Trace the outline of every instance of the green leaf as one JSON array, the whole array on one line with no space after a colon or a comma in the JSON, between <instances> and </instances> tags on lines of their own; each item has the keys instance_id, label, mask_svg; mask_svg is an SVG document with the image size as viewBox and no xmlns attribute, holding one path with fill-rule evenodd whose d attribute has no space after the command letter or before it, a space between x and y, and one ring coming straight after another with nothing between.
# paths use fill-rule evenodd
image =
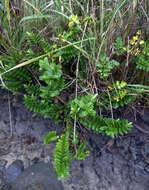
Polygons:
<instances>
[{"instance_id":1,"label":"green leaf","mask_svg":"<svg viewBox=\"0 0 149 190\"><path fill-rule=\"evenodd\" d=\"M51 15L39 15L33 14L35 15L23 17L20 22L21 23L25 21L31 20L32 21L36 19L50 18L54 17Z\"/></svg>"},{"instance_id":2,"label":"green leaf","mask_svg":"<svg viewBox=\"0 0 149 190\"><path fill-rule=\"evenodd\" d=\"M55 142L57 140L56 131L51 131L53 132L49 132L44 138L44 144L48 144L52 142Z\"/></svg>"},{"instance_id":3,"label":"green leaf","mask_svg":"<svg viewBox=\"0 0 149 190\"><path fill-rule=\"evenodd\" d=\"M58 178L59 179L67 177L69 174L70 161L69 148L69 133L67 130L66 133L61 135L61 136L56 145L56 149L54 153L54 158L55 170L57 174Z\"/></svg>"},{"instance_id":4,"label":"green leaf","mask_svg":"<svg viewBox=\"0 0 149 190\"><path fill-rule=\"evenodd\" d=\"M85 152L87 144L86 142L81 142L81 143L78 148L77 151L77 159L80 160L84 160L85 159L87 155L86 154L86 150Z\"/></svg>"}]
</instances>

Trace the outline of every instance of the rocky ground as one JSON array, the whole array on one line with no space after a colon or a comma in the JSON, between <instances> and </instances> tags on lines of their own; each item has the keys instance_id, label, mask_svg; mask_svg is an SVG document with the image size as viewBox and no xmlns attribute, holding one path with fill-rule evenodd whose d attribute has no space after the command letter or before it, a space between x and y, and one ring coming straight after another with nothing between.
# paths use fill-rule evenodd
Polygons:
<instances>
[{"instance_id":1,"label":"rocky ground","mask_svg":"<svg viewBox=\"0 0 149 190\"><path fill-rule=\"evenodd\" d=\"M52 144L47 146L43 144L43 138L45 134L51 130L57 130L59 133L62 127L55 125L54 122L38 117L32 117L32 113L30 112L23 106L19 97L11 95L4 91L0 91L0 190L78 190L149 190L149 112L147 109L144 113L138 111L135 116L130 114L124 116L135 123L134 127L126 136L112 140L110 138L90 133L88 137L89 147L91 154L85 161L72 161L70 175L67 179L60 181L56 180L56 176L53 172L53 151L56 145Z\"/></svg>"}]
</instances>

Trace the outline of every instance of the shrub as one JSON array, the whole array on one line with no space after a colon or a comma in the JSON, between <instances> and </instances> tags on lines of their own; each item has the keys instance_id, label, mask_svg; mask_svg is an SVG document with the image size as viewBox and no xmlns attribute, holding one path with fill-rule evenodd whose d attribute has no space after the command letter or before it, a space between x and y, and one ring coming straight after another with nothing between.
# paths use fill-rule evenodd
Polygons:
<instances>
[{"instance_id":1,"label":"shrub","mask_svg":"<svg viewBox=\"0 0 149 190\"><path fill-rule=\"evenodd\" d=\"M45 0L39 2L27 0L23 1L25 3L17 3L6 0L2 0L0 6L0 46L1 50L0 55L0 67L1 87L6 88L13 92L24 95L24 103L28 109L46 118L54 119L56 123L63 121L66 127L59 138L54 130L45 136L44 143L57 142L54 156L55 166L55 170L59 179L68 176L71 159L83 160L88 155L86 139L82 138L80 131L84 128L91 130L93 132L114 138L126 134L132 128L132 124L126 120L115 119L113 110L119 109L129 104L134 103L148 93L148 79L147 77L149 69L148 61L149 51L148 28L144 27L144 33L139 22L135 21L136 15L139 21L143 18L144 22L147 22L147 13L148 7L141 2L121 0L116 4L111 1L73 1L57 1L49 2ZM111 118L104 117L104 113L111 113ZM135 32L135 28L139 28Z\"/></svg>"}]
</instances>

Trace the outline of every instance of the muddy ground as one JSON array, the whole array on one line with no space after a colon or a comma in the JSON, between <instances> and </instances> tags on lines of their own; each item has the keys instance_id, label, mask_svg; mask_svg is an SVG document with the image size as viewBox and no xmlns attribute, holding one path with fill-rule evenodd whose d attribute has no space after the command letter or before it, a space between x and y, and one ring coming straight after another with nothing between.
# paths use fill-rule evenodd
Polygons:
<instances>
[{"instance_id":1,"label":"muddy ground","mask_svg":"<svg viewBox=\"0 0 149 190\"><path fill-rule=\"evenodd\" d=\"M57 181L56 176L53 172L53 151L56 145L52 144L47 146L43 145L43 138L45 134L51 130L57 130L59 133L64 126L54 124L54 122L40 117L33 117L31 112L25 108L20 97L11 95L10 93L1 90L0 93L0 188L4 190L55 190L117 190L149 190L149 110L136 110L136 114L132 113L125 114L121 113L120 117L127 118L134 123L134 128L125 136L112 140L108 137L104 137L100 135L96 135L89 132L88 137L89 148L91 152L91 155L87 157L85 161L72 161L70 175L68 178L61 181Z\"/></svg>"}]
</instances>

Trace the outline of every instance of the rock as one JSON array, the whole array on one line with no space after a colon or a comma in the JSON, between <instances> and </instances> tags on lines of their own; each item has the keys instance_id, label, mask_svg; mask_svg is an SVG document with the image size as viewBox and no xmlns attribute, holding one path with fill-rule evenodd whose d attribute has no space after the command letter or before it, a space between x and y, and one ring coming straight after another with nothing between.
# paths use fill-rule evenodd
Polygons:
<instances>
[{"instance_id":1,"label":"rock","mask_svg":"<svg viewBox=\"0 0 149 190\"><path fill-rule=\"evenodd\" d=\"M35 157L32 161L33 164L35 164L39 162L39 158Z\"/></svg>"},{"instance_id":2,"label":"rock","mask_svg":"<svg viewBox=\"0 0 149 190\"><path fill-rule=\"evenodd\" d=\"M139 115L140 119L147 124L149 124L149 110L145 110L145 112L144 113Z\"/></svg>"},{"instance_id":3,"label":"rock","mask_svg":"<svg viewBox=\"0 0 149 190\"><path fill-rule=\"evenodd\" d=\"M24 190L45 190L45 189L42 184L33 184L29 186Z\"/></svg>"},{"instance_id":4,"label":"rock","mask_svg":"<svg viewBox=\"0 0 149 190\"><path fill-rule=\"evenodd\" d=\"M3 159L0 159L0 166L4 166L5 167L7 163L7 160Z\"/></svg>"},{"instance_id":5,"label":"rock","mask_svg":"<svg viewBox=\"0 0 149 190\"><path fill-rule=\"evenodd\" d=\"M5 167L2 165L0 165L0 172L4 172L3 173L5 172Z\"/></svg>"},{"instance_id":6,"label":"rock","mask_svg":"<svg viewBox=\"0 0 149 190\"><path fill-rule=\"evenodd\" d=\"M149 153L145 156L144 157L144 162L148 164L149 164Z\"/></svg>"},{"instance_id":7,"label":"rock","mask_svg":"<svg viewBox=\"0 0 149 190\"><path fill-rule=\"evenodd\" d=\"M27 169L26 169L20 174L16 180L16 181L11 184L11 190L39 190L39 188L39 187L43 187L40 190L64 190L64 189L60 181L57 180L57 177L55 173L54 175L53 168L49 166L51 165L49 164L45 164L44 162L40 162L33 165ZM35 187L37 188L34 188Z\"/></svg>"},{"instance_id":8,"label":"rock","mask_svg":"<svg viewBox=\"0 0 149 190\"><path fill-rule=\"evenodd\" d=\"M149 176L149 166L148 164L145 168L145 170Z\"/></svg>"},{"instance_id":9,"label":"rock","mask_svg":"<svg viewBox=\"0 0 149 190\"><path fill-rule=\"evenodd\" d=\"M18 174L19 176L24 169L24 166L22 161L21 160L17 160L13 162L6 170L5 176L4 177L5 183L9 184L10 183L14 181L15 181L18 176Z\"/></svg>"},{"instance_id":10,"label":"rock","mask_svg":"<svg viewBox=\"0 0 149 190\"><path fill-rule=\"evenodd\" d=\"M5 167L1 165L0 165L0 187L4 185L4 181Z\"/></svg>"}]
</instances>

